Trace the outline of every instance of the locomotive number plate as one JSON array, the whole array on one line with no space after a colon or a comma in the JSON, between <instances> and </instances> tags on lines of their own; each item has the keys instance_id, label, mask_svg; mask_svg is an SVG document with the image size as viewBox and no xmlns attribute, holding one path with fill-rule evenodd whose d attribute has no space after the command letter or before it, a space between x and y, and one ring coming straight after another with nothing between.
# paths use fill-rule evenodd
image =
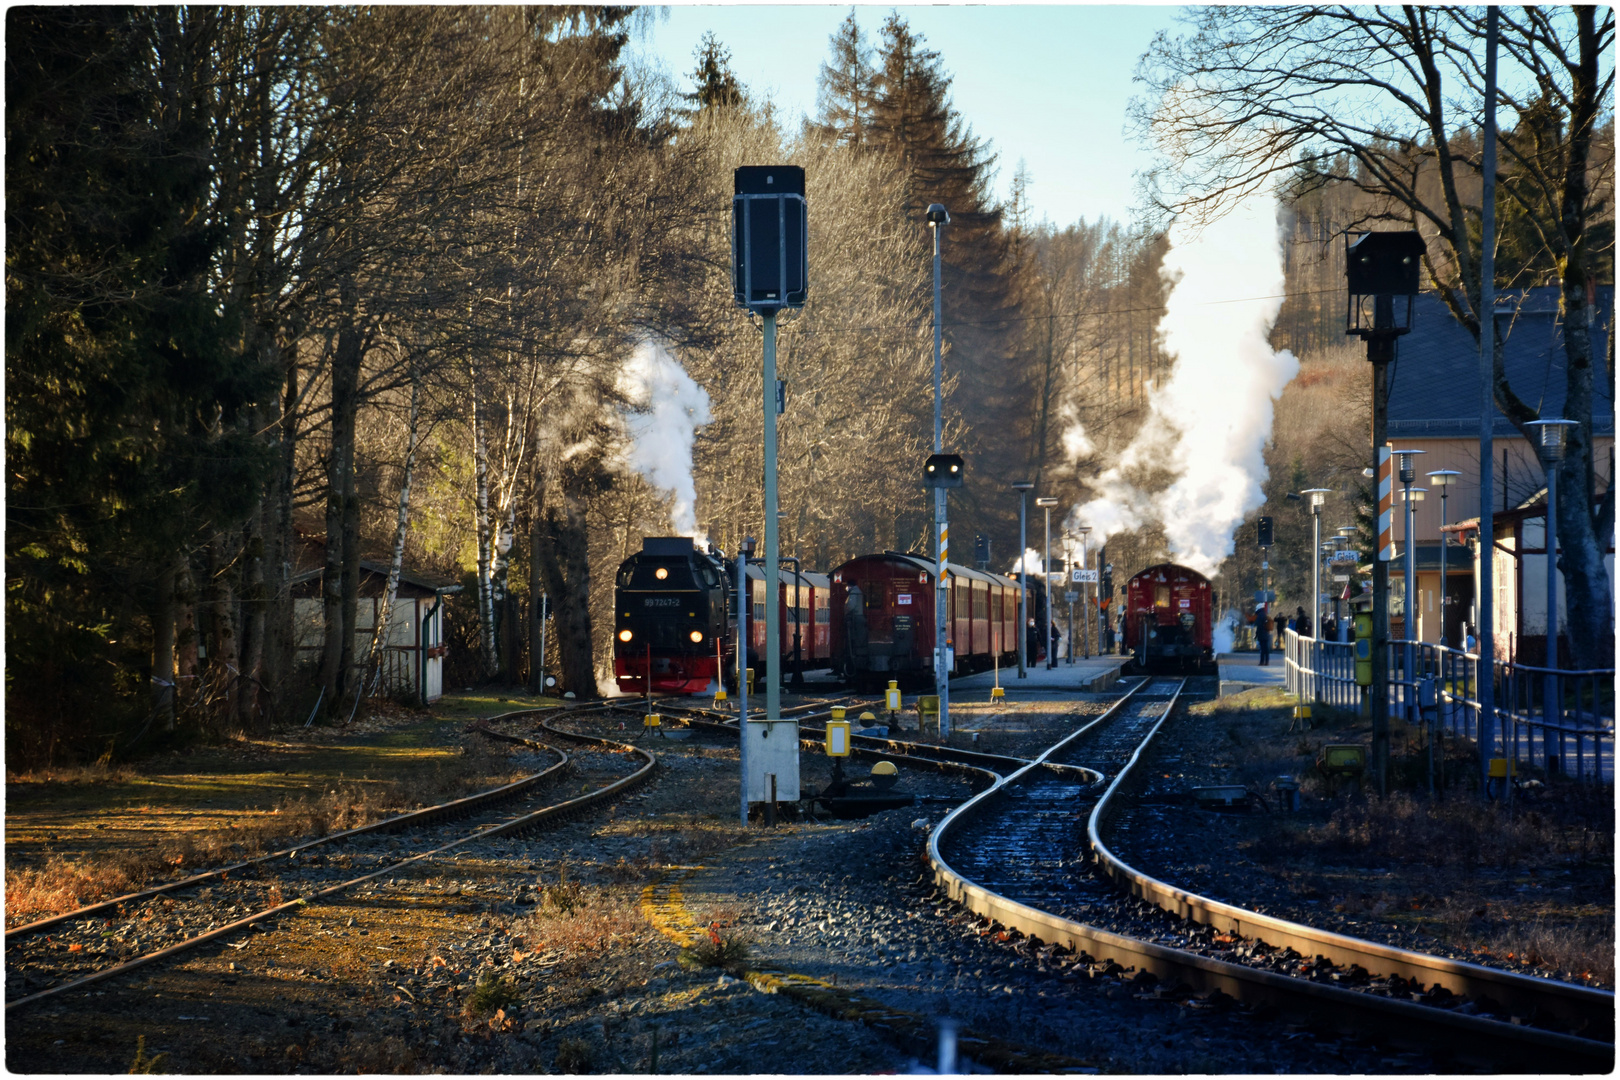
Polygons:
<instances>
[{"instance_id":1,"label":"locomotive number plate","mask_svg":"<svg viewBox=\"0 0 1620 1080\"><path fill-rule=\"evenodd\" d=\"M645 607L656 607L660 608L677 607L681 604L678 598L645 597L643 601Z\"/></svg>"}]
</instances>

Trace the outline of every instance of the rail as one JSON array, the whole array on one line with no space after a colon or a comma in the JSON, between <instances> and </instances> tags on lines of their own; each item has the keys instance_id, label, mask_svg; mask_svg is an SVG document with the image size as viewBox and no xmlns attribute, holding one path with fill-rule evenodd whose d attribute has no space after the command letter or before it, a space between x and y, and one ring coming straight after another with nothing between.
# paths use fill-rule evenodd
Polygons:
<instances>
[{"instance_id":1,"label":"rail","mask_svg":"<svg viewBox=\"0 0 1620 1080\"><path fill-rule=\"evenodd\" d=\"M1477 695L1480 659L1477 655L1431 642L1388 641L1389 713L1420 727L1427 721L1437 733L1474 740L1483 758L1506 757L1521 765L1589 781L1612 783L1614 778L1615 724L1615 669L1568 671L1499 661L1490 666L1495 705L1485 722ZM1346 708L1361 708L1363 690L1355 681L1353 643L1320 640L1287 630L1283 642L1286 689L1300 698ZM1420 683L1433 679L1437 704L1427 717L1419 707Z\"/></svg>"}]
</instances>

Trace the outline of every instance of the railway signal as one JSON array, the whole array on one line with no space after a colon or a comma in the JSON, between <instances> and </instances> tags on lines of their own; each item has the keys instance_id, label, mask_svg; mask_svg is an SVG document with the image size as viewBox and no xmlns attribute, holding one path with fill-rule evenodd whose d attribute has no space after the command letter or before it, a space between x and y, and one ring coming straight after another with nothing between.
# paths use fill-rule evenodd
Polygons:
<instances>
[{"instance_id":1,"label":"railway signal","mask_svg":"<svg viewBox=\"0 0 1620 1080\"><path fill-rule=\"evenodd\" d=\"M777 315L783 307L803 307L808 293L808 218L804 169L795 165L742 166L735 170L732 209L733 297L738 305L763 318L764 503L765 530L763 560L766 598L765 657L770 658L765 691L766 703L757 743L750 722L740 722L741 737L751 743L745 755L744 801L777 801L799 799L798 728L774 740L768 736L781 721L781 666L777 465L777 421L781 389L776 374Z\"/></svg>"},{"instance_id":2,"label":"railway signal","mask_svg":"<svg viewBox=\"0 0 1620 1080\"><path fill-rule=\"evenodd\" d=\"M1373 364L1371 446L1379 472L1380 534L1390 505L1386 478L1388 466L1387 430L1388 364L1394 360L1396 338L1410 332L1414 298L1419 291L1419 276L1426 245L1418 232L1412 230L1346 235L1346 278L1348 298L1345 333L1365 340L1368 360ZM1389 758L1389 729L1386 643L1388 636L1389 555L1380 549L1373 563L1373 581L1369 702L1372 714L1372 759L1378 794L1386 795ZM1489 702L1487 689L1481 702L1488 714ZM1404 310L1397 302L1405 298ZM1494 148L1494 138L1485 139Z\"/></svg>"}]
</instances>

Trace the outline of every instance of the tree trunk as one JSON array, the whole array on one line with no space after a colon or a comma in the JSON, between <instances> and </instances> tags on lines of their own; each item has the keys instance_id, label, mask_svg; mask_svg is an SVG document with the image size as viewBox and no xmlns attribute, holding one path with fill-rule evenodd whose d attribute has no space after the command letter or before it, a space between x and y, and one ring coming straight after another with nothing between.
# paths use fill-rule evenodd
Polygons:
<instances>
[{"instance_id":1,"label":"tree trunk","mask_svg":"<svg viewBox=\"0 0 1620 1080\"><path fill-rule=\"evenodd\" d=\"M228 570L233 560L231 551L232 539L228 533L215 537L209 546L210 560L209 582L205 594L211 621L208 646L208 681L211 692L216 695L213 715L226 727L235 726L237 696L240 688L236 606Z\"/></svg>"},{"instance_id":2,"label":"tree trunk","mask_svg":"<svg viewBox=\"0 0 1620 1080\"><path fill-rule=\"evenodd\" d=\"M242 623L240 692L237 702L237 721L243 732L263 732L267 719L266 704L262 690L262 666L266 620L262 508L255 511L244 528L241 574L241 613Z\"/></svg>"},{"instance_id":3,"label":"tree trunk","mask_svg":"<svg viewBox=\"0 0 1620 1080\"><path fill-rule=\"evenodd\" d=\"M371 679L380 667L388 639L402 567L404 549L408 533L410 496L417 446L417 439L420 411L420 382L413 366L411 381L411 394L408 415L407 448L400 491L397 504L396 526L388 576L364 670L364 678Z\"/></svg>"},{"instance_id":4,"label":"tree trunk","mask_svg":"<svg viewBox=\"0 0 1620 1080\"><path fill-rule=\"evenodd\" d=\"M171 560L159 573L153 615L153 634L152 697L154 709L158 711L162 730L171 732L174 728L176 667L175 646L177 569L175 560Z\"/></svg>"},{"instance_id":5,"label":"tree trunk","mask_svg":"<svg viewBox=\"0 0 1620 1080\"><path fill-rule=\"evenodd\" d=\"M492 581L492 534L489 501L488 454L477 380L474 372L472 380L472 428L476 479L477 585L477 604L480 632L480 672L486 678L495 674L497 669Z\"/></svg>"},{"instance_id":6,"label":"tree trunk","mask_svg":"<svg viewBox=\"0 0 1620 1080\"><path fill-rule=\"evenodd\" d=\"M299 390L296 344L282 348L285 376L277 437L278 463L268 484L261 514L269 526L265 531L266 597L266 638L261 677L268 692L272 720L293 706L296 649L295 606L291 596L291 576L298 549L292 519L297 443L296 418Z\"/></svg>"},{"instance_id":7,"label":"tree trunk","mask_svg":"<svg viewBox=\"0 0 1620 1080\"><path fill-rule=\"evenodd\" d=\"M556 631L555 644L563 691L572 691L580 700L598 697L589 601L589 580L587 506L584 493L573 489L568 480L572 470L564 473L560 507L549 506L544 515L543 542L539 546L545 589L550 596Z\"/></svg>"},{"instance_id":8,"label":"tree trunk","mask_svg":"<svg viewBox=\"0 0 1620 1080\"><path fill-rule=\"evenodd\" d=\"M350 598L357 596L344 578L352 562L346 549L354 490L354 447L362 334L357 324L358 290L351 280L341 287L342 320L332 365L331 414L331 439L327 465L327 495L325 513L325 557L322 581L323 613L323 652L320 682L325 694L324 713L333 719L342 715L342 705L352 681L349 666L353 661L353 621L356 605ZM353 551L352 565L358 566L358 550ZM356 524L358 507L355 502L353 508Z\"/></svg>"}]
</instances>

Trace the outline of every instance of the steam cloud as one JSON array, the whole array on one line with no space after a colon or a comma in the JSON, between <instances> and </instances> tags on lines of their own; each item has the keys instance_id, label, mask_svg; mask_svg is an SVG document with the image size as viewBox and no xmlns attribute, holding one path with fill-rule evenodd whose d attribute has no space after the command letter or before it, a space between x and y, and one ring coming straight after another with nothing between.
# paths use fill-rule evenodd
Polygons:
<instances>
[{"instance_id":1,"label":"steam cloud","mask_svg":"<svg viewBox=\"0 0 1620 1080\"><path fill-rule=\"evenodd\" d=\"M707 542L697 526L695 511L696 492L692 471L692 451L696 428L711 422L710 401L704 389L694 382L671 353L654 342L643 342L635 348L620 374L619 389L633 408L623 412L623 421L630 443L624 454L624 464L673 498L669 517L673 532Z\"/></svg>"},{"instance_id":2,"label":"steam cloud","mask_svg":"<svg viewBox=\"0 0 1620 1080\"><path fill-rule=\"evenodd\" d=\"M1168 382L1150 392L1148 419L1115 464L1091 483L1097 495L1069 511L1068 526L1091 525L1093 543L1104 542L1112 535L1156 523L1163 527L1175 560L1208 576L1233 550L1233 529L1265 500L1261 486L1268 474L1261 452L1270 435L1275 401L1300 367L1292 352L1274 352L1266 341L1281 306L1285 283L1276 198L1266 191L1250 197L1219 220L1197 230L1179 221L1172 228L1162 274L1173 286L1158 330L1165 350L1177 358ZM1177 478L1163 491L1148 493L1127 478L1143 467L1160 467ZM1064 445L1072 451L1091 445L1078 420L1063 434Z\"/></svg>"}]
</instances>

